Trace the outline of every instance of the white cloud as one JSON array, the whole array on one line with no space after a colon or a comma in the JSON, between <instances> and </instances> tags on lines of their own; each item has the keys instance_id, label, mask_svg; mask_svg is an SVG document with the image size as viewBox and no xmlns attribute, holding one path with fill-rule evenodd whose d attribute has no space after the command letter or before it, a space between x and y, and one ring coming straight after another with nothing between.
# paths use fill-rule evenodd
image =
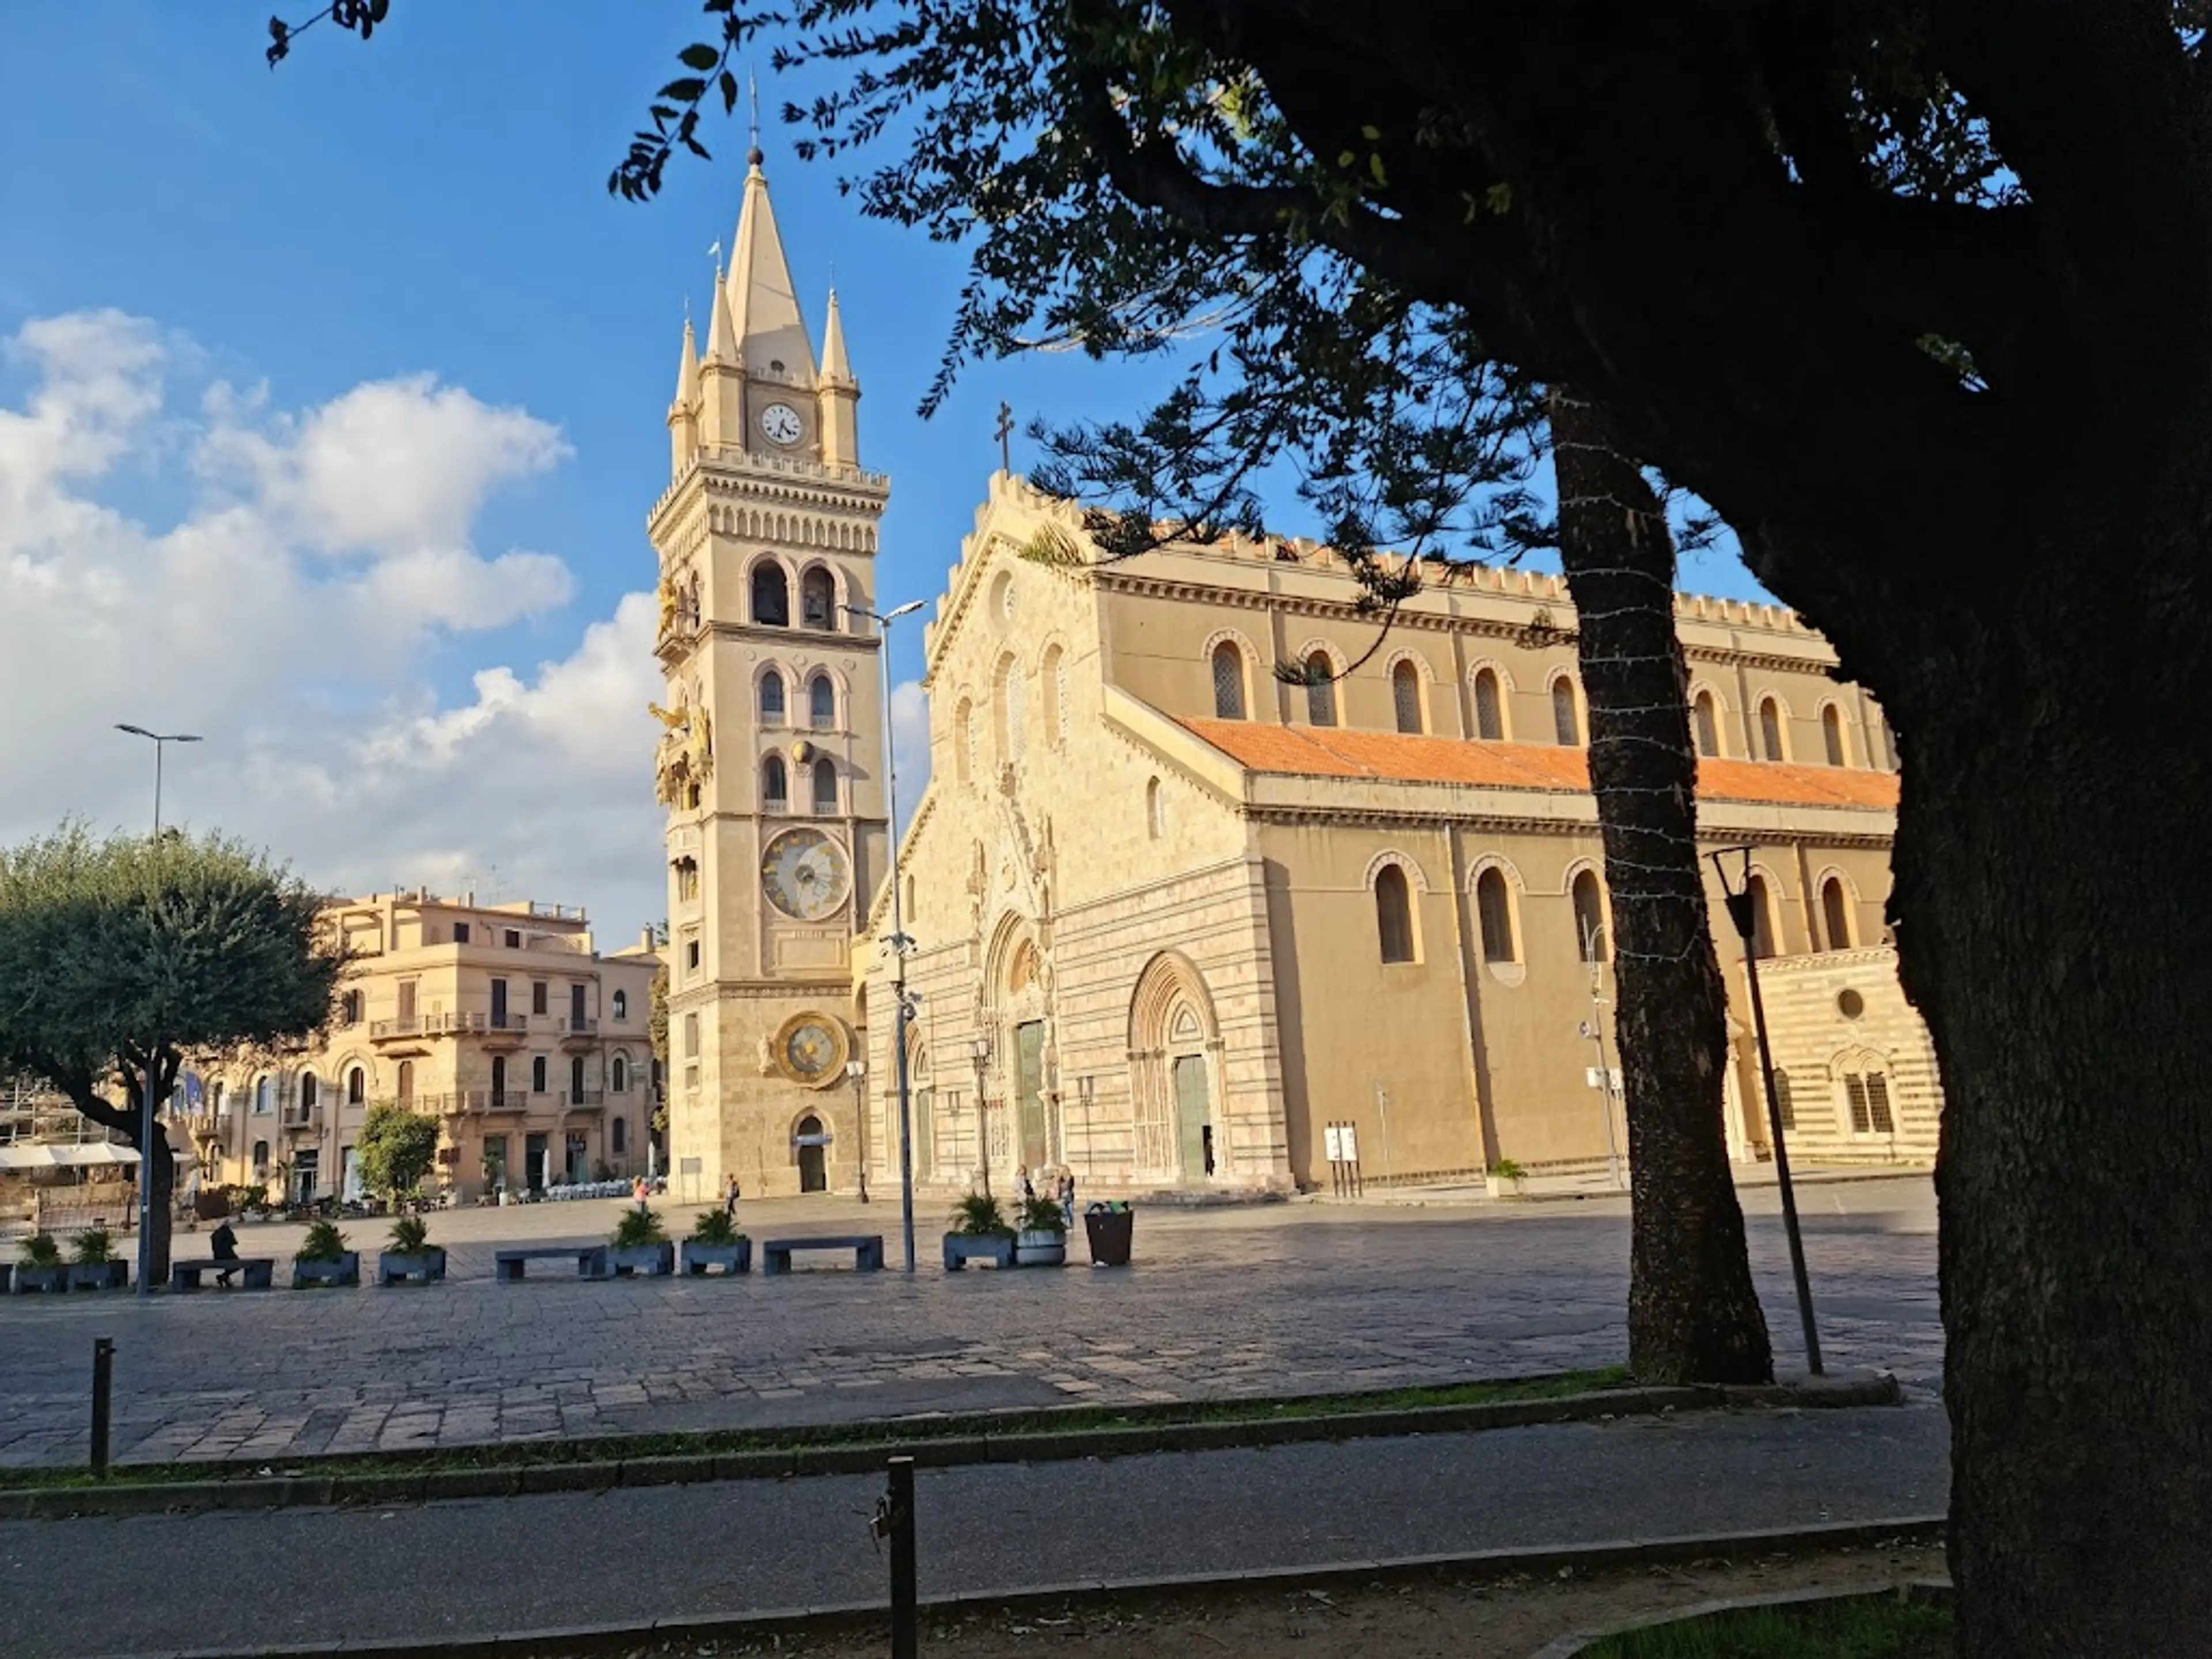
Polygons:
<instances>
[{"instance_id":1,"label":"white cloud","mask_svg":"<svg viewBox=\"0 0 2212 1659\"><path fill-rule=\"evenodd\" d=\"M271 411L265 393L217 385L191 400L168 398L164 378L186 374L196 357L143 320L104 311L29 322L4 347L32 384L18 407L0 407L0 839L16 841L75 812L100 825L139 825L150 808L150 757L110 726L123 720L205 733L205 744L169 753L164 817L265 843L319 885L356 891L405 883L590 905L611 945L662 910L659 810L651 798L652 601L635 593L586 631L570 655L533 665L483 662L468 699L444 705L426 682L428 649L568 605L575 581L556 553L474 547L477 518L501 489L556 465L569 453L556 427L422 376L364 384L313 409ZM198 492L179 509L129 508L149 480Z\"/></svg>"}]
</instances>

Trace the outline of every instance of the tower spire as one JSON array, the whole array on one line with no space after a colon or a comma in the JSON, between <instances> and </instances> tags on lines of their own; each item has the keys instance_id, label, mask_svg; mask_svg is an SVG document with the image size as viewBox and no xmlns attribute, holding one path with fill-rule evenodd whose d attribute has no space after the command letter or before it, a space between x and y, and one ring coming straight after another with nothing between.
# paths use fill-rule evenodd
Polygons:
<instances>
[{"instance_id":1,"label":"tower spire","mask_svg":"<svg viewBox=\"0 0 2212 1659\"><path fill-rule=\"evenodd\" d=\"M699 362L694 331L687 301L675 404L688 410L696 405L699 392Z\"/></svg>"},{"instance_id":2,"label":"tower spire","mask_svg":"<svg viewBox=\"0 0 2212 1659\"><path fill-rule=\"evenodd\" d=\"M830 290L821 377L824 383L852 384L855 380L849 364L836 291L834 283Z\"/></svg>"},{"instance_id":3,"label":"tower spire","mask_svg":"<svg viewBox=\"0 0 2212 1659\"><path fill-rule=\"evenodd\" d=\"M816 376L816 362L781 240L757 144L750 154L726 290L734 329L737 349L749 375L775 377L811 389Z\"/></svg>"}]
</instances>

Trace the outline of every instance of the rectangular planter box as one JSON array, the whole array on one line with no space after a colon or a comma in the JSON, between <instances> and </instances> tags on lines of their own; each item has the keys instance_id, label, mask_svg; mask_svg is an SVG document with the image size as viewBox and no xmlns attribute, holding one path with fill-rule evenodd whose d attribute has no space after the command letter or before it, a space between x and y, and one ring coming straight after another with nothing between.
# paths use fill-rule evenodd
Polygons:
<instances>
[{"instance_id":1,"label":"rectangular planter box","mask_svg":"<svg viewBox=\"0 0 2212 1659\"><path fill-rule=\"evenodd\" d=\"M1015 1267L1015 1237L1010 1234L988 1235L948 1232L943 1237L943 1262L946 1272L962 1270L969 1261L989 1262L1004 1270Z\"/></svg>"},{"instance_id":2,"label":"rectangular planter box","mask_svg":"<svg viewBox=\"0 0 2212 1659\"><path fill-rule=\"evenodd\" d=\"M292 1285L295 1289L319 1285L357 1287L360 1283L360 1254L356 1251L348 1251L337 1261L294 1261Z\"/></svg>"},{"instance_id":3,"label":"rectangular planter box","mask_svg":"<svg viewBox=\"0 0 2212 1659\"><path fill-rule=\"evenodd\" d=\"M66 1265L42 1267L18 1264L15 1269L13 1291L17 1294L64 1293L69 1290L69 1268Z\"/></svg>"},{"instance_id":4,"label":"rectangular planter box","mask_svg":"<svg viewBox=\"0 0 2212 1659\"><path fill-rule=\"evenodd\" d=\"M1066 1253L1066 1232L1043 1229L1021 1231L1015 1241L1015 1263L1022 1267L1065 1266Z\"/></svg>"},{"instance_id":5,"label":"rectangular planter box","mask_svg":"<svg viewBox=\"0 0 2212 1659\"><path fill-rule=\"evenodd\" d=\"M725 1275L749 1274L751 1264L751 1245L750 1238L741 1238L735 1243L725 1245L708 1244L688 1239L681 1243L681 1255L684 1273L688 1276L704 1276L711 1267L720 1267Z\"/></svg>"},{"instance_id":6,"label":"rectangular planter box","mask_svg":"<svg viewBox=\"0 0 2212 1659\"><path fill-rule=\"evenodd\" d=\"M605 1271L611 1275L664 1276L672 1274L675 1262L675 1245L672 1241L658 1244L629 1249L609 1246L605 1253Z\"/></svg>"},{"instance_id":7,"label":"rectangular planter box","mask_svg":"<svg viewBox=\"0 0 2212 1659\"><path fill-rule=\"evenodd\" d=\"M447 1252L442 1247L431 1247L419 1253L404 1253L386 1250L378 1253L378 1282L385 1285L404 1282L428 1283L445 1279L447 1269Z\"/></svg>"},{"instance_id":8,"label":"rectangular planter box","mask_svg":"<svg viewBox=\"0 0 2212 1659\"><path fill-rule=\"evenodd\" d=\"M119 1290L128 1287L129 1263L120 1260L98 1263L72 1263L68 1269L68 1282L70 1290Z\"/></svg>"}]
</instances>

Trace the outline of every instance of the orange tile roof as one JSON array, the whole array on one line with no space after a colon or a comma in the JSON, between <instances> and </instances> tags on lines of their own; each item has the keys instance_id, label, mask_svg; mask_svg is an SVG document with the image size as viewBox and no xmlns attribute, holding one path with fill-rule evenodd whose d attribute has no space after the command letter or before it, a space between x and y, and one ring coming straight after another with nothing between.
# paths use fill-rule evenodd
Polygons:
<instances>
[{"instance_id":1,"label":"orange tile roof","mask_svg":"<svg viewBox=\"0 0 2212 1659\"><path fill-rule=\"evenodd\" d=\"M1585 752L1580 748L1461 739L1361 730L1273 726L1244 721L1184 719L1177 722L1251 772L1577 793L1589 790ZM1749 803L1893 810L1899 799L1895 775L1836 768L1703 758L1699 763L1699 794L1707 799Z\"/></svg>"}]
</instances>

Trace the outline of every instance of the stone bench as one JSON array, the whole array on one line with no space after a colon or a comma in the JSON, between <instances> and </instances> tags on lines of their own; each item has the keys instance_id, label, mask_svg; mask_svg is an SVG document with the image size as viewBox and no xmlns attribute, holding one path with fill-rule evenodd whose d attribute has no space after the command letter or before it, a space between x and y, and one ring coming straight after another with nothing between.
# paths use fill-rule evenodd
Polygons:
<instances>
[{"instance_id":1,"label":"stone bench","mask_svg":"<svg viewBox=\"0 0 2212 1659\"><path fill-rule=\"evenodd\" d=\"M988 1261L1004 1270L1015 1267L1015 1236L1012 1233L976 1235L946 1233L943 1239L943 1264L945 1271L959 1271L970 1260Z\"/></svg>"},{"instance_id":2,"label":"stone bench","mask_svg":"<svg viewBox=\"0 0 2212 1659\"><path fill-rule=\"evenodd\" d=\"M789 1273L792 1252L816 1250L853 1251L857 1271L881 1271L884 1265L883 1240L880 1235L798 1237L762 1241L763 1274L770 1275Z\"/></svg>"},{"instance_id":3,"label":"stone bench","mask_svg":"<svg viewBox=\"0 0 2212 1659\"><path fill-rule=\"evenodd\" d=\"M606 1246L599 1244L578 1246L503 1249L495 1253L495 1279L499 1282L519 1281L526 1278L526 1263L531 1260L574 1260L579 1278L593 1279L606 1277Z\"/></svg>"},{"instance_id":4,"label":"stone bench","mask_svg":"<svg viewBox=\"0 0 2212 1659\"><path fill-rule=\"evenodd\" d=\"M222 1258L172 1261L170 1290L179 1292L199 1291L203 1274L235 1273L242 1275L244 1289L267 1290L273 1288L274 1258Z\"/></svg>"}]
</instances>

